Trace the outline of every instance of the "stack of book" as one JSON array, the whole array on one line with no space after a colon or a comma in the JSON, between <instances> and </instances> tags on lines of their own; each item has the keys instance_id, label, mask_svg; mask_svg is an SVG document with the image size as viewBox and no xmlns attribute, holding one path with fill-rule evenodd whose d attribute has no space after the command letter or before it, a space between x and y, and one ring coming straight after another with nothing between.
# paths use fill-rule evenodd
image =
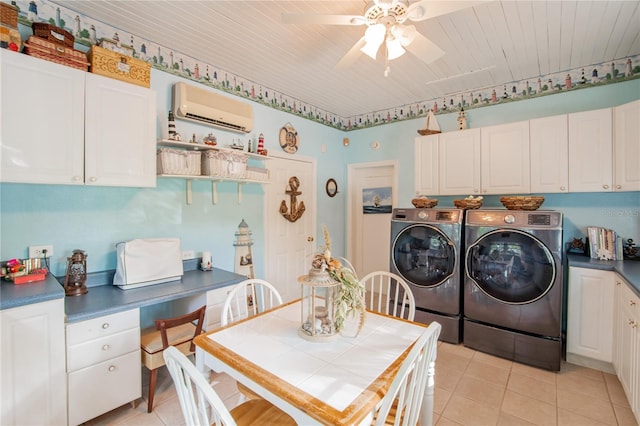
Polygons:
<instances>
[{"instance_id":1,"label":"stack of book","mask_svg":"<svg viewBox=\"0 0 640 426\"><path fill-rule=\"evenodd\" d=\"M590 257L594 259L605 260L623 260L623 238L617 235L615 231L601 227L591 226L587 228L588 232L590 253Z\"/></svg>"}]
</instances>

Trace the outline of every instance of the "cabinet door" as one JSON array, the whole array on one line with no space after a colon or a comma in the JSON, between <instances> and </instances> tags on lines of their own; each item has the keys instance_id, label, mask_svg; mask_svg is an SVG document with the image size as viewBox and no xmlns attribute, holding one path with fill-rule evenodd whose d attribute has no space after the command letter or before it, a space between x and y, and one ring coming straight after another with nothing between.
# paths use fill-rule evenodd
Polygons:
<instances>
[{"instance_id":1,"label":"cabinet door","mask_svg":"<svg viewBox=\"0 0 640 426\"><path fill-rule=\"evenodd\" d=\"M439 177L440 195L464 195L479 194L481 190L480 167L480 129L470 129L466 130L439 134Z\"/></svg>"},{"instance_id":2,"label":"cabinet door","mask_svg":"<svg viewBox=\"0 0 640 426\"><path fill-rule=\"evenodd\" d=\"M5 50L0 56L1 72L1 124L0 181L9 182L63 184L82 184L84 164L84 72L76 69Z\"/></svg>"},{"instance_id":3,"label":"cabinet door","mask_svg":"<svg viewBox=\"0 0 640 426\"><path fill-rule=\"evenodd\" d=\"M632 409L636 414L640 408L638 389L638 385L640 370L638 370L638 358L640 354L638 347L640 336L640 300L633 292L630 286L620 277L616 275L616 305L615 342L614 365L616 373L631 405Z\"/></svg>"},{"instance_id":4,"label":"cabinet door","mask_svg":"<svg viewBox=\"0 0 640 426\"><path fill-rule=\"evenodd\" d=\"M154 187L156 183L155 148L155 93L149 89L93 74L86 73L85 155L85 182L90 185L111 186Z\"/></svg>"},{"instance_id":5,"label":"cabinet door","mask_svg":"<svg viewBox=\"0 0 640 426\"><path fill-rule=\"evenodd\" d=\"M567 353L574 354L609 363L613 363L613 313L615 288L614 281L614 273L609 271L570 267L569 273L568 290L567 325Z\"/></svg>"},{"instance_id":6,"label":"cabinet door","mask_svg":"<svg viewBox=\"0 0 640 426\"><path fill-rule=\"evenodd\" d=\"M483 194L530 194L529 147L529 122L525 121L481 128L481 177Z\"/></svg>"},{"instance_id":7,"label":"cabinet door","mask_svg":"<svg viewBox=\"0 0 640 426\"><path fill-rule=\"evenodd\" d=\"M63 425L67 424L66 395L64 316L64 298L0 311L1 340L0 347L0 392L2 396L0 425Z\"/></svg>"},{"instance_id":8,"label":"cabinet door","mask_svg":"<svg viewBox=\"0 0 640 426\"><path fill-rule=\"evenodd\" d=\"M640 191L640 100L616 107L613 109L614 119L614 139L613 143L614 153L614 191Z\"/></svg>"},{"instance_id":9,"label":"cabinet door","mask_svg":"<svg viewBox=\"0 0 640 426\"><path fill-rule=\"evenodd\" d=\"M583 192L612 191L612 108L596 110L569 114L569 192Z\"/></svg>"},{"instance_id":10,"label":"cabinet door","mask_svg":"<svg viewBox=\"0 0 640 426\"><path fill-rule=\"evenodd\" d=\"M568 133L567 114L529 120L530 142L530 184L532 193L559 193L568 192Z\"/></svg>"},{"instance_id":11,"label":"cabinet door","mask_svg":"<svg viewBox=\"0 0 640 426\"><path fill-rule=\"evenodd\" d=\"M416 194L431 195L435 195L439 193L438 175L438 145L439 135L433 135L423 136L415 138L415 190Z\"/></svg>"}]
</instances>

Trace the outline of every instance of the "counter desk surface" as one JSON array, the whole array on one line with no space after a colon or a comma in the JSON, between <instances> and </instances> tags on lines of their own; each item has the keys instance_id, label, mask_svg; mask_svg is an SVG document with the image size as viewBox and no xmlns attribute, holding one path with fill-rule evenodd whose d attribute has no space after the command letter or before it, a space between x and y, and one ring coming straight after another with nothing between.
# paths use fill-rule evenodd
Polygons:
<instances>
[{"instance_id":1,"label":"counter desk surface","mask_svg":"<svg viewBox=\"0 0 640 426\"><path fill-rule=\"evenodd\" d=\"M65 298L65 307L66 319L68 323L85 320L141 307L170 301L194 295L206 293L208 291L238 283L245 279L245 276L214 267L212 271L186 270L181 280L124 290L111 284L88 286L88 293L78 296L65 296L63 287L53 275L49 274L44 281L18 285L7 282L3 282L0 286L0 309L3 310L61 298Z\"/></svg>"}]
</instances>

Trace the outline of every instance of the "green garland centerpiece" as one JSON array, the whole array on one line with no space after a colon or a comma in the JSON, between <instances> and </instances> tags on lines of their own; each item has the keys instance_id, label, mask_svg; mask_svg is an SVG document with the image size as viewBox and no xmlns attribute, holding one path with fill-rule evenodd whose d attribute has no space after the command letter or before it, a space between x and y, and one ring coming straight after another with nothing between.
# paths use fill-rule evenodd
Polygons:
<instances>
[{"instance_id":1,"label":"green garland centerpiece","mask_svg":"<svg viewBox=\"0 0 640 426\"><path fill-rule=\"evenodd\" d=\"M358 327L357 332L359 333L364 324L365 318L365 287L363 283L359 281L355 272L351 267L346 266L338 259L331 256L331 239L328 231L325 225L323 225L323 233L325 245L321 249L321 251L314 256L312 263L313 268L326 270L333 279L341 283L335 303L335 324L336 330L340 332L344 329L345 321L348 317L358 318ZM345 263L349 263L345 258Z\"/></svg>"}]
</instances>

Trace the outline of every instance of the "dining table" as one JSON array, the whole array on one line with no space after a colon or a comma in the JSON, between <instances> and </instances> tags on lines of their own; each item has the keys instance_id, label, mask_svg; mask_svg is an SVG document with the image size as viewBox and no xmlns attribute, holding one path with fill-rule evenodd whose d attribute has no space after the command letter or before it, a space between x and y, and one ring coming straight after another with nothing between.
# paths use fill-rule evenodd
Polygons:
<instances>
[{"instance_id":1,"label":"dining table","mask_svg":"<svg viewBox=\"0 0 640 426\"><path fill-rule=\"evenodd\" d=\"M302 338L297 331L301 325L301 301L298 299L262 313L198 336L194 340L199 364L216 372L226 373L293 417L298 425L356 425L371 424L374 415L403 361L416 340L426 330L426 325L367 310L363 327L356 337L341 336L327 341L312 341ZM433 397L431 392L423 404L432 407Z\"/></svg>"}]
</instances>

